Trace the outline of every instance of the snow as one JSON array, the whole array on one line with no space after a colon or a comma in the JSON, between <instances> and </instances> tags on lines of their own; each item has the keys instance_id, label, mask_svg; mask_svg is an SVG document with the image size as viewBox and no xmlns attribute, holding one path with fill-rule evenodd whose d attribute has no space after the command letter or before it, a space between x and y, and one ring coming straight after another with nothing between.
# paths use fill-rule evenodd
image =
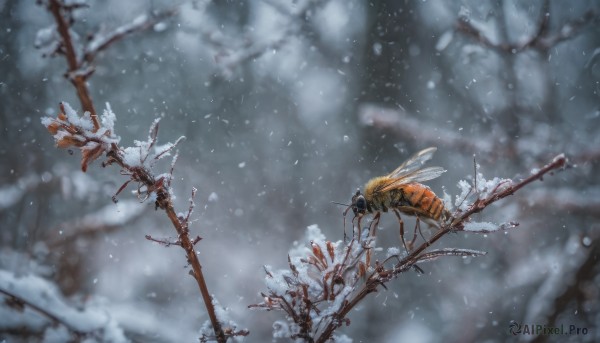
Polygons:
<instances>
[{"instance_id":1,"label":"snow","mask_svg":"<svg viewBox=\"0 0 600 343\"><path fill-rule=\"evenodd\" d=\"M0 330L8 331L18 329L27 328L33 332L39 332L41 323L51 321L47 316L34 309L34 306L41 309L59 320L63 329L52 329L46 332L48 341L60 341L70 332L76 331L86 333L92 333L102 341L119 342L128 342L122 330L112 317L109 312L104 309L102 302L99 298L87 299L86 303L73 304L62 296L56 285L40 277L30 274L19 276L5 270L0 270L0 289L26 300L31 306L25 304L27 310L19 312L4 306L0 306L0 315L3 319L0 323Z\"/></svg>"},{"instance_id":2,"label":"snow","mask_svg":"<svg viewBox=\"0 0 600 343\"><path fill-rule=\"evenodd\" d=\"M66 102L62 102L63 107L65 111L65 115L67 116L67 121L75 126L83 129L91 132L94 128L89 111L84 112L83 116L80 117L74 109Z\"/></svg>"},{"instance_id":3,"label":"snow","mask_svg":"<svg viewBox=\"0 0 600 343\"><path fill-rule=\"evenodd\" d=\"M92 150L96 148L101 144L103 150L109 150L111 144L120 142L120 138L108 129L113 127L116 118L110 109L110 105L100 118L102 123L106 123L109 127L101 127L96 132L92 121L90 113L86 111L82 116L79 116L75 110L66 102L61 102L61 106L64 111L65 118L41 117L41 123L49 129L53 128L54 138L58 146L62 148L66 148L74 146L84 150Z\"/></svg>"},{"instance_id":4,"label":"snow","mask_svg":"<svg viewBox=\"0 0 600 343\"><path fill-rule=\"evenodd\" d=\"M101 123L103 128L111 132L115 132L114 128L114 124L116 121L116 116L112 109L110 105L110 103L106 102L105 104L106 108L104 109L103 114L101 118Z\"/></svg>"},{"instance_id":5,"label":"snow","mask_svg":"<svg viewBox=\"0 0 600 343\"><path fill-rule=\"evenodd\" d=\"M56 51L60 45L60 39L56 29L56 25L51 25L51 26L38 30L35 37L34 46L39 49L40 49L43 55L50 55Z\"/></svg>"},{"instance_id":6,"label":"snow","mask_svg":"<svg viewBox=\"0 0 600 343\"><path fill-rule=\"evenodd\" d=\"M143 14L132 20L132 22L121 26L108 33L101 34L97 34L88 44L86 50L93 53L100 49L116 37L136 30L145 25L149 20L147 15Z\"/></svg>"},{"instance_id":7,"label":"snow","mask_svg":"<svg viewBox=\"0 0 600 343\"><path fill-rule=\"evenodd\" d=\"M464 229L465 231L476 232L491 232L496 231L501 227L497 225L489 222L470 222L465 225Z\"/></svg>"},{"instance_id":8,"label":"snow","mask_svg":"<svg viewBox=\"0 0 600 343\"><path fill-rule=\"evenodd\" d=\"M0 186L0 210L9 208L20 201L25 195L28 191L36 187L41 181L40 177L34 174L29 174L23 177L22 177L17 180L12 184L8 184Z\"/></svg>"},{"instance_id":9,"label":"snow","mask_svg":"<svg viewBox=\"0 0 600 343\"><path fill-rule=\"evenodd\" d=\"M485 199L492 195L501 191L512 185L512 180L495 177L489 180L485 179L482 173L477 172L475 184L464 180L460 180L457 185L460 190L460 194L456 196L454 205L462 211L466 211L473 202L478 199ZM480 165L476 165L476 169L480 169Z\"/></svg>"},{"instance_id":10,"label":"snow","mask_svg":"<svg viewBox=\"0 0 600 343\"><path fill-rule=\"evenodd\" d=\"M391 247L387 249L387 252L386 257L395 256L396 256L400 255L400 251L402 251L397 247Z\"/></svg>"}]
</instances>

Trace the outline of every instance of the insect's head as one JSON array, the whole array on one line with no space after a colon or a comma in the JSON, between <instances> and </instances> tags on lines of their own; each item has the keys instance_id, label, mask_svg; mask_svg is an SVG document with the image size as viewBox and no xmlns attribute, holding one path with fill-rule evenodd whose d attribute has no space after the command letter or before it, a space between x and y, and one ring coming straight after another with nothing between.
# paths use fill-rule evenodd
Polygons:
<instances>
[{"instance_id":1,"label":"insect's head","mask_svg":"<svg viewBox=\"0 0 600 343\"><path fill-rule=\"evenodd\" d=\"M367 209L367 203L365 197L361 194L360 190L357 190L355 194L353 195L352 200L350 207L351 207L355 215L356 216L363 215L366 213Z\"/></svg>"}]
</instances>

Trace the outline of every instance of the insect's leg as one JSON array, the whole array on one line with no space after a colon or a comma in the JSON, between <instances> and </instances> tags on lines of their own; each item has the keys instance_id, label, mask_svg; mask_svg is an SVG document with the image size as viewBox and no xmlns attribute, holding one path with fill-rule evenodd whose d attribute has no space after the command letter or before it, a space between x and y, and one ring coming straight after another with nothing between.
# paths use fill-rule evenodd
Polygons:
<instances>
[{"instance_id":1,"label":"insect's leg","mask_svg":"<svg viewBox=\"0 0 600 343\"><path fill-rule=\"evenodd\" d=\"M361 238L361 224L362 216L359 216L357 222L358 241L360 242Z\"/></svg>"},{"instance_id":2,"label":"insect's leg","mask_svg":"<svg viewBox=\"0 0 600 343\"><path fill-rule=\"evenodd\" d=\"M404 223L401 217L399 212L395 209L393 209L393 211L397 218L399 222L399 231L400 237L407 254L409 254L409 250L406 244L404 236Z\"/></svg>"},{"instance_id":3,"label":"insect's leg","mask_svg":"<svg viewBox=\"0 0 600 343\"><path fill-rule=\"evenodd\" d=\"M417 229L420 233L420 221L418 216L417 215L415 226L413 232L413 236L411 241L408 246L409 246L409 249L412 250L417 237ZM422 237L422 234L421 235Z\"/></svg>"},{"instance_id":4,"label":"insect's leg","mask_svg":"<svg viewBox=\"0 0 600 343\"><path fill-rule=\"evenodd\" d=\"M413 237L409 245L412 251L412 248L416 239L417 231L418 231L424 242L427 242L421 230L420 225L420 221L421 223L419 216L416 216L416 220L414 232L413 233Z\"/></svg>"},{"instance_id":5,"label":"insect's leg","mask_svg":"<svg viewBox=\"0 0 600 343\"><path fill-rule=\"evenodd\" d=\"M346 229L346 216L344 215L343 222L344 238L344 242L345 244L347 240Z\"/></svg>"},{"instance_id":6,"label":"insect's leg","mask_svg":"<svg viewBox=\"0 0 600 343\"><path fill-rule=\"evenodd\" d=\"M419 232L420 235L425 242L427 242L427 241L422 233L420 226L420 220L418 216L417 215L416 220L417 228Z\"/></svg>"},{"instance_id":7,"label":"insect's leg","mask_svg":"<svg viewBox=\"0 0 600 343\"><path fill-rule=\"evenodd\" d=\"M380 219L380 212L377 212L372 221L369 227L369 233L371 237L375 237L376 235L377 226L378 226Z\"/></svg>"}]
</instances>

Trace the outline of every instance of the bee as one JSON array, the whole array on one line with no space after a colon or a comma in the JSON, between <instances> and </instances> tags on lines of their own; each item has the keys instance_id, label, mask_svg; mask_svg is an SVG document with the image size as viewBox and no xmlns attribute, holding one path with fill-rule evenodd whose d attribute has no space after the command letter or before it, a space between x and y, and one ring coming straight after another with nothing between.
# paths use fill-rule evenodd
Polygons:
<instances>
[{"instance_id":1,"label":"bee","mask_svg":"<svg viewBox=\"0 0 600 343\"><path fill-rule=\"evenodd\" d=\"M416 237L416 233L420 219L433 226L439 227L440 223L448 221L452 218L450 213L445 207L442 200L428 187L420 183L439 177L445 170L440 167L421 168L424 163L430 160L437 148L430 147L415 154L393 171L387 175L373 178L365 185L363 194L359 189L353 196L351 203L343 214L345 218L347 211L351 208L354 214L353 222L358 217L358 234L360 239L360 219L367 214L374 214L373 220L370 227L374 236L381 212L391 211L395 214L400 224L400 234L405 250L409 250L404 239L404 226L400 213L418 217L413 238L409 245L411 249Z\"/></svg>"}]
</instances>

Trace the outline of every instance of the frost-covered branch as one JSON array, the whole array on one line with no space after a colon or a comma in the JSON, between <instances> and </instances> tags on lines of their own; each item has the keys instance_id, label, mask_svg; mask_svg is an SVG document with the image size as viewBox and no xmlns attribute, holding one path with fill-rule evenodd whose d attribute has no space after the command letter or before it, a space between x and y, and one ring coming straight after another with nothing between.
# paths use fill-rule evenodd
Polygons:
<instances>
[{"instance_id":1,"label":"frost-covered branch","mask_svg":"<svg viewBox=\"0 0 600 343\"><path fill-rule=\"evenodd\" d=\"M541 8L538 23L538 27L534 35L523 41L514 43L508 42L495 42L483 31L474 24L473 20L466 15L461 15L454 28L459 32L476 40L482 45L486 47L502 53L515 54L530 49L534 49L542 52L546 52L559 43L577 36L580 32L587 24L598 20L598 14L591 10L586 11L581 17L570 21L561 26L555 33L549 30L551 17L550 10L550 1L546 0Z\"/></svg>"},{"instance_id":2,"label":"frost-covered branch","mask_svg":"<svg viewBox=\"0 0 600 343\"><path fill-rule=\"evenodd\" d=\"M317 7L325 5L329 0L304 0L290 5L283 2L269 0L263 2L287 18L286 24L275 37L271 37L267 39L246 38L236 42L234 37L224 37L219 33L212 30L205 29L202 35L205 41L212 45L217 51L215 59L222 69L225 74L231 74L232 70L239 65L245 62L256 59L266 53L279 49L287 43L294 35L299 35L306 24L307 18ZM222 42L233 42L226 45Z\"/></svg>"},{"instance_id":3,"label":"frost-covered branch","mask_svg":"<svg viewBox=\"0 0 600 343\"><path fill-rule=\"evenodd\" d=\"M52 230L51 235L46 241L49 246L54 247L59 246L83 237L88 237L97 235L101 233L106 233L123 227L141 217L147 207L139 205L139 201L133 200L126 200L119 203L119 211L115 211L114 204L103 207L94 212L72 221L67 222L60 224L60 230Z\"/></svg>"},{"instance_id":4,"label":"frost-covered branch","mask_svg":"<svg viewBox=\"0 0 600 343\"><path fill-rule=\"evenodd\" d=\"M489 223L473 223L470 218L474 214L480 212L493 203L511 195L535 180L541 180L545 175L565 167L567 160L562 154L553 159L550 163L535 171L528 177L519 181L496 178L485 180L481 174L476 175L472 185L461 183L462 194L456 197L456 208L452 213L452 218L440 224L438 231L402 257L399 248L389 248L387 256L382 262L374 258L375 244L374 229L361 244L357 239L352 239L349 243L328 241L316 226L308 227L307 238L310 242L310 247L299 247L292 250L288 258L289 270L272 270L269 266L265 267L268 292L262 293L263 299L261 303L248 306L251 308L284 311L287 316L287 322L277 321L274 325L274 336L323 343L330 341L337 329L344 325L350 325L347 314L369 294L378 291L380 286L385 288L386 284L408 270L422 271L417 264L432 261L445 256L485 256L485 252L470 249L450 248L427 250L436 242L448 233L463 231L485 233L513 228L519 224L513 222L497 225Z\"/></svg>"},{"instance_id":5,"label":"frost-covered branch","mask_svg":"<svg viewBox=\"0 0 600 343\"><path fill-rule=\"evenodd\" d=\"M118 146L119 138L113 135L116 117L108 104L102 118L102 126L95 131L89 113L85 112L81 118L68 103L61 103L61 111L56 118L50 117L43 117L42 122L54 137L58 147L65 148L79 148L82 153L82 169L85 171L91 162L104 154L107 158L102 166L116 165L121 168L121 174L130 177L117 191L113 199L116 203L116 196L132 182L137 185L137 194L139 199L143 201L151 197L155 200L155 207L164 210L178 234L178 243L185 251L189 262L193 270L192 275L196 280L202 295L217 338L219 342L226 342L226 336L216 316L211 297L207 287L199 260L194 247L198 240L189 238L189 219L193 206L194 189L192 196L190 208L186 217L180 218L175 211L172 201L172 191L170 185L173 167L171 163L171 172L157 175L154 172L155 165L160 159L169 156L171 152L182 139L181 137L174 143L169 143L162 145L157 145L159 119L152 122L147 141L135 141L133 147L127 147L123 148Z\"/></svg>"},{"instance_id":6,"label":"frost-covered branch","mask_svg":"<svg viewBox=\"0 0 600 343\"><path fill-rule=\"evenodd\" d=\"M8 271L0 270L0 299L4 297L4 303L9 306L0 308L0 315L2 319L2 329L8 331L12 329L30 333L44 333L52 336L57 341L79 341L90 339L97 341L125 341L125 336L122 329L108 311L104 308L102 303L92 300L81 304L76 307L71 305L62 296L56 285L44 279L34 275L16 275ZM6 313L9 308L13 310L10 314Z\"/></svg>"},{"instance_id":7,"label":"frost-covered branch","mask_svg":"<svg viewBox=\"0 0 600 343\"><path fill-rule=\"evenodd\" d=\"M450 146L463 151L481 152L487 154L491 154L497 152L496 148L491 142L496 141L493 139L479 139L470 135L463 135L438 125L428 125L422 121L411 115L402 109L396 109L386 108L373 104L362 104L358 110L359 121L364 125L372 126L378 129L392 132L405 140L411 140L420 142L433 143L437 145Z\"/></svg>"},{"instance_id":8,"label":"frost-covered branch","mask_svg":"<svg viewBox=\"0 0 600 343\"><path fill-rule=\"evenodd\" d=\"M66 103L61 103L58 117L42 117L42 122L53 136L59 148L78 148L82 154L81 168L85 173L90 163L104 155L107 159L102 166L116 165L120 167L122 174L128 176L128 180L118 189L113 199L131 183L137 184L137 197L143 201L151 197L155 200L156 209L164 210L178 234L178 244L185 250L188 262L193 268L191 274L197 282L207 310L216 340L222 343L226 341L228 336L217 317L212 298L208 290L199 260L194 247L198 239L191 240L189 233L189 217L192 207L185 218L179 218L173 206L171 184L174 160L169 173L155 174L153 169L157 161L169 155L182 138L173 143L157 146L158 120L152 124L148 140L134 142L134 146L123 148L118 145L120 139L114 133L115 116L108 104L100 121L97 115L87 85L87 80L94 70L91 64L96 54L128 34L152 27L164 18L173 15L176 11L168 11L160 15L140 17L130 24L117 29L107 35L97 36L84 48L77 34L71 27L74 21L72 12L82 6L73 6L60 0L40 1L54 17L56 25L40 32L35 42L38 47L52 47L51 54L61 54L66 58L68 66L67 77L75 87L83 110L83 115L79 116L75 110Z\"/></svg>"},{"instance_id":9,"label":"frost-covered branch","mask_svg":"<svg viewBox=\"0 0 600 343\"><path fill-rule=\"evenodd\" d=\"M177 14L179 12L175 9L172 9L149 14L143 14L135 18L131 23L125 24L105 34L98 34L92 38L85 48L83 59L86 63L91 63L99 52L104 50L112 44L118 42L126 36L130 34L146 30L152 28L159 31L161 28L161 24L164 20Z\"/></svg>"},{"instance_id":10,"label":"frost-covered branch","mask_svg":"<svg viewBox=\"0 0 600 343\"><path fill-rule=\"evenodd\" d=\"M97 116L86 81L95 70L92 63L97 53L105 49L111 44L134 32L142 31L155 26L165 19L177 13L174 9L149 15L143 15L137 18L132 22L103 35L95 35L87 45L81 42L80 36L72 28L74 21L73 12L88 5L77 1L49 0L40 0L39 4L44 5L53 16L55 24L38 32L35 45L43 50L45 55L63 55L67 62L68 67L65 75L76 89L83 110L89 112L93 125L96 130L101 126L97 119Z\"/></svg>"}]
</instances>

